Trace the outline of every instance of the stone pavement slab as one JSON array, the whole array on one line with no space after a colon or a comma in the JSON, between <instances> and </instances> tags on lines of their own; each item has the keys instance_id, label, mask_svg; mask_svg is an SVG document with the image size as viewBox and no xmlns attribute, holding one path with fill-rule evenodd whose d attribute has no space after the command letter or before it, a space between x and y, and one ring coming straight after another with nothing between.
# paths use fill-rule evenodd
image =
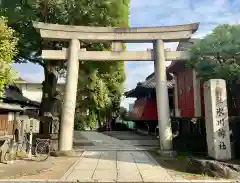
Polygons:
<instances>
[{"instance_id":1,"label":"stone pavement slab","mask_svg":"<svg viewBox=\"0 0 240 183\"><path fill-rule=\"evenodd\" d=\"M96 170L93 175L92 179L95 181L102 182L116 182L117 178L117 173L116 169L112 169L114 170Z\"/></svg>"},{"instance_id":2,"label":"stone pavement slab","mask_svg":"<svg viewBox=\"0 0 240 183\"><path fill-rule=\"evenodd\" d=\"M93 180L92 181L92 176L94 171L93 170L89 170L75 169L74 171L73 169L73 173L72 171L70 175L69 175L70 177L65 180L76 181L83 181L92 182Z\"/></svg>"},{"instance_id":3,"label":"stone pavement slab","mask_svg":"<svg viewBox=\"0 0 240 183\"><path fill-rule=\"evenodd\" d=\"M168 181L173 180L169 174L152 158L148 156L151 156L147 152L129 151L85 151L79 159L66 173L61 180L72 181L78 181L82 182L84 181L91 182L95 181L106 182L149 182Z\"/></svg>"},{"instance_id":4,"label":"stone pavement slab","mask_svg":"<svg viewBox=\"0 0 240 183\"><path fill-rule=\"evenodd\" d=\"M143 180L139 172L138 171L130 170L120 170L118 173L117 181L120 182L143 182Z\"/></svg>"},{"instance_id":5,"label":"stone pavement slab","mask_svg":"<svg viewBox=\"0 0 240 183\"><path fill-rule=\"evenodd\" d=\"M116 169L117 164L116 163L115 161L109 160L99 160L99 162L96 168L96 170L109 170Z\"/></svg>"}]
</instances>

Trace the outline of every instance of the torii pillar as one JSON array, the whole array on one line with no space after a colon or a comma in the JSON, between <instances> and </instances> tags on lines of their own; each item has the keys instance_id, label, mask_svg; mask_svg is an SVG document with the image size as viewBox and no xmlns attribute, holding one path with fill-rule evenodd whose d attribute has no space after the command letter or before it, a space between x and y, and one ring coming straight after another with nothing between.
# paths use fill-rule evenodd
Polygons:
<instances>
[{"instance_id":1,"label":"torii pillar","mask_svg":"<svg viewBox=\"0 0 240 183\"><path fill-rule=\"evenodd\" d=\"M169 110L169 106L168 91L166 73L166 62L165 55L164 44L163 40L156 40L153 44L155 60L154 61L156 88L157 109L158 117L159 141L160 139L160 149L159 153L163 155L167 154L168 155L172 156L174 155L172 149L172 137L171 122Z\"/></svg>"},{"instance_id":2,"label":"torii pillar","mask_svg":"<svg viewBox=\"0 0 240 183\"><path fill-rule=\"evenodd\" d=\"M80 48L80 41L77 39L73 39L70 41L70 45L68 51L67 73L65 90L64 97L64 103L62 111L62 115L60 127L60 140L59 145L60 151L68 151L72 149L73 139L74 120L75 116L76 97L77 93L78 76L79 66L79 61L78 56Z\"/></svg>"}]
</instances>

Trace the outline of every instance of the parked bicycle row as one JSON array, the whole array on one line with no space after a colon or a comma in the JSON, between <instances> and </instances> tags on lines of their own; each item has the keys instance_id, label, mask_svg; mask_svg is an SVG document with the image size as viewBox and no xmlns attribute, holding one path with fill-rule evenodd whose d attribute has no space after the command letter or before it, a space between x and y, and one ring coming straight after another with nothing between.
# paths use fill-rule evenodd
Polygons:
<instances>
[{"instance_id":1,"label":"parked bicycle row","mask_svg":"<svg viewBox=\"0 0 240 183\"><path fill-rule=\"evenodd\" d=\"M50 139L42 139L38 138L36 139L36 143L33 147L31 140L30 133L26 133L21 141L16 141L13 139L7 139L6 142L7 146L7 150L4 154L4 161L7 162L12 160L23 159L27 158L36 161L44 161L49 158L51 148L50 147Z\"/></svg>"}]
</instances>

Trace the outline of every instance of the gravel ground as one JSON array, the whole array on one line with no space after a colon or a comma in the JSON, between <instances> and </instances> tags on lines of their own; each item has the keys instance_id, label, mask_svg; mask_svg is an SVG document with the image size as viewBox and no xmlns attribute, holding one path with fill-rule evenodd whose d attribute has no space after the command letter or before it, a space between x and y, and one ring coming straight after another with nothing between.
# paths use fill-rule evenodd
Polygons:
<instances>
[{"instance_id":1,"label":"gravel ground","mask_svg":"<svg viewBox=\"0 0 240 183\"><path fill-rule=\"evenodd\" d=\"M42 162L38 162L27 160L20 160L16 161L12 164L0 164L0 179L52 179L60 179L64 174L79 157L49 157L46 161Z\"/></svg>"}]
</instances>

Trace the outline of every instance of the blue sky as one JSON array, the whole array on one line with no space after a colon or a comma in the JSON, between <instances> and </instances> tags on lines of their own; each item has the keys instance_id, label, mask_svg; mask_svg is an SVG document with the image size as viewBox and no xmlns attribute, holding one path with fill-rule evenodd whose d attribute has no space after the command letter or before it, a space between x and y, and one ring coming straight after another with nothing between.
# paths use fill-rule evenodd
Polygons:
<instances>
[{"instance_id":1,"label":"blue sky","mask_svg":"<svg viewBox=\"0 0 240 183\"><path fill-rule=\"evenodd\" d=\"M240 0L131 0L129 20L130 26L134 27L153 26L160 26L184 24L191 23L200 22L200 27L193 37L204 37L208 33L210 33L213 28L219 24L240 24ZM147 76L153 72L153 62L125 62L125 69L127 77L125 88L127 90L134 88L137 82L144 80ZM42 68L37 65L31 64L15 64L14 67L22 78L28 81L37 82L41 82L44 77ZM152 44L127 44L127 50L145 50L148 48L152 48ZM167 48L176 49L178 43L172 43L164 45ZM134 99L124 99L122 103L126 108L129 102L130 103L134 101Z\"/></svg>"}]
</instances>

